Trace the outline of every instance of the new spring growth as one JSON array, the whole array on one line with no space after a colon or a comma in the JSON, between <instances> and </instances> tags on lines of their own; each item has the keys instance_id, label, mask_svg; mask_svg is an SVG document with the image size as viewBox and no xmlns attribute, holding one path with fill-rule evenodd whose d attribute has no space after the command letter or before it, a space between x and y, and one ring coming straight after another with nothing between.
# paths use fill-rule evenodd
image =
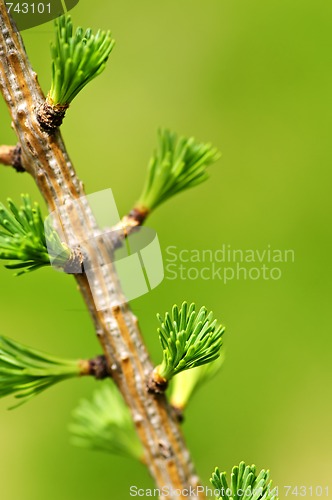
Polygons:
<instances>
[{"instance_id":1,"label":"new spring growth","mask_svg":"<svg viewBox=\"0 0 332 500\"><path fill-rule=\"evenodd\" d=\"M185 301L180 308L174 304L171 314L167 313L163 319L158 313L157 317L160 323L158 330L159 336L163 351L163 356L162 363L155 368L148 383L148 388L150 392L156 393L165 391L170 380L176 375L183 371L209 363L217 359L220 355L223 340L224 326L217 326L217 320L213 320L213 313L207 311L206 307L201 307L197 313L194 302L189 306Z\"/></svg>"},{"instance_id":2,"label":"new spring growth","mask_svg":"<svg viewBox=\"0 0 332 500\"><path fill-rule=\"evenodd\" d=\"M227 478L225 472L220 472L218 468L216 468L211 477L210 481L214 487L218 492L216 499L235 500L277 500L277 488L273 489L269 470L261 470L257 475L255 465L248 466L242 461L239 466L235 466L232 470L230 484L228 484Z\"/></svg>"},{"instance_id":3,"label":"new spring growth","mask_svg":"<svg viewBox=\"0 0 332 500\"><path fill-rule=\"evenodd\" d=\"M18 275L26 272L35 270L50 265L50 257L49 252L55 256L53 263L54 266L64 267L71 256L71 253L67 246L61 242L57 233L48 222L44 226L44 220L39 207L38 203L32 203L29 195L22 195L22 203L19 207L14 204L12 200L8 199L8 209L0 202L0 259L7 261L6 268L19 270Z\"/></svg>"},{"instance_id":4,"label":"new spring growth","mask_svg":"<svg viewBox=\"0 0 332 500\"><path fill-rule=\"evenodd\" d=\"M0 335L0 398L10 395L14 395L20 402L12 408L16 408L22 404L58 382L71 378L83 375L88 375L88 361L72 360L58 358L23 345Z\"/></svg>"},{"instance_id":5,"label":"new spring growth","mask_svg":"<svg viewBox=\"0 0 332 500\"><path fill-rule=\"evenodd\" d=\"M107 61L115 43L109 31L98 30L94 35L89 27L85 32L80 26L74 31L70 15L63 15L55 21L56 39L51 45L52 67L52 84L45 103L38 112L38 119L44 130L50 133L56 129L62 123L66 110L72 101L85 86L104 71Z\"/></svg>"},{"instance_id":6,"label":"new spring growth","mask_svg":"<svg viewBox=\"0 0 332 500\"><path fill-rule=\"evenodd\" d=\"M75 445L93 450L103 451L119 455L128 456L142 461L143 453L143 448L136 433L133 421L128 408L125 404L115 384L107 381L101 389L95 392L92 401L83 400L78 407L73 413L74 421L70 426L70 431L72 435L71 443Z\"/></svg>"},{"instance_id":7,"label":"new spring growth","mask_svg":"<svg viewBox=\"0 0 332 500\"><path fill-rule=\"evenodd\" d=\"M182 371L173 378L170 390L169 400L172 406L175 410L180 420L183 420L183 413L189 402L192 397L200 387L210 380L219 372L224 361L224 357L222 354L218 359L210 363L186 371Z\"/></svg>"},{"instance_id":8,"label":"new spring growth","mask_svg":"<svg viewBox=\"0 0 332 500\"><path fill-rule=\"evenodd\" d=\"M183 137L179 137L168 130L160 130L158 134L158 146L149 164L146 182L141 196L135 208L143 213L150 212L168 199L180 192L204 182L208 177L206 168L220 158L220 154L217 149L208 144L198 143L192 137L188 139Z\"/></svg>"}]
</instances>

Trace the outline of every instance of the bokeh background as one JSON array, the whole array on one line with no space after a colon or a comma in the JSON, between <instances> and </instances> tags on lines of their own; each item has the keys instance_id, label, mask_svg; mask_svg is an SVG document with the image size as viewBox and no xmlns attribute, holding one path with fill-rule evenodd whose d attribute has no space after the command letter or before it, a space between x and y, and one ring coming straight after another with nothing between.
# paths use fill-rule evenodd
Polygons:
<instances>
[{"instance_id":1,"label":"bokeh background","mask_svg":"<svg viewBox=\"0 0 332 500\"><path fill-rule=\"evenodd\" d=\"M163 249L170 245L190 249L217 249L227 243L234 248L262 250L267 247L295 250L295 263L283 264L281 280L234 280L226 285L219 280L166 280L151 293L132 302L153 357L158 362L159 352L155 314L184 299L206 305L227 325L226 360L222 372L193 398L183 429L200 474L206 484L215 465L226 471L241 460L271 469L274 482L280 486L280 496L285 498L283 485L332 486L331 427L331 216L332 34L331 27L332 5L324 0L278 0L181 0L128 2L124 0L89 2L82 0L72 13L75 23L112 29L118 43L104 74L86 88L73 104L62 129L71 156L89 194L111 186L121 213L126 213L139 194L150 154L156 143L156 130L161 125L215 144L224 156L211 170L211 178L207 183L176 198L157 210L148 223L157 230ZM130 485L154 486L143 466L132 461L70 447L67 428L73 409L82 397L89 397L98 383L83 379L60 384L14 412L7 411L10 399L0 401L0 498L6 500L86 500L97 497L128 499ZM97 354L99 349L90 320L72 278L47 269L17 279L1 266L0 275L1 333L33 346L64 357L82 357ZM45 91L50 83L49 41L52 37L52 23L23 32L28 53ZM29 192L35 200L42 201L32 179L3 167L0 172L0 199L18 199L21 192ZM0 143L14 143L7 111L1 102Z\"/></svg>"}]
</instances>

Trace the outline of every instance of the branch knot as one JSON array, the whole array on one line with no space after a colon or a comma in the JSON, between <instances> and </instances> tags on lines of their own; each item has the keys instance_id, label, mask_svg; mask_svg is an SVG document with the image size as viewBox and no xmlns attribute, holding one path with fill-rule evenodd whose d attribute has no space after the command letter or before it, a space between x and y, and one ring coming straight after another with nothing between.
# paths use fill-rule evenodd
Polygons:
<instances>
[{"instance_id":1,"label":"branch knot","mask_svg":"<svg viewBox=\"0 0 332 500\"><path fill-rule=\"evenodd\" d=\"M107 361L104 355L99 355L93 359L89 360L90 370L90 375L94 376L97 380L102 380L110 377L110 375L107 364Z\"/></svg>"},{"instance_id":2,"label":"branch knot","mask_svg":"<svg viewBox=\"0 0 332 500\"><path fill-rule=\"evenodd\" d=\"M50 101L48 97L45 102L41 105L37 112L37 118L40 125L43 131L51 136L62 123L66 112L69 106L68 104L62 105L53 105Z\"/></svg>"}]
</instances>

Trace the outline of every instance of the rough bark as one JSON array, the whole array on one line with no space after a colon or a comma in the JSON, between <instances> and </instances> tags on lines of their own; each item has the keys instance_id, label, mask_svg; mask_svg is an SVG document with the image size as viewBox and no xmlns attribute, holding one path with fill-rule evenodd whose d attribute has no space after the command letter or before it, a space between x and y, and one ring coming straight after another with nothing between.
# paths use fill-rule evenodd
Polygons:
<instances>
[{"instance_id":1,"label":"rough bark","mask_svg":"<svg viewBox=\"0 0 332 500\"><path fill-rule=\"evenodd\" d=\"M175 413L163 395L156 397L148 393L146 385L153 368L139 330L137 319L126 303L118 305L123 298L119 282L112 266L96 267L94 274L94 283L102 292L105 297L111 297L110 303L105 303L105 308L101 311L96 309L88 281L85 274L74 275L93 320L96 332L107 360L109 372L117 385L130 409L140 438L145 448L145 461L158 487L184 490L191 487L196 488L199 481L179 427ZM66 207L66 215L63 219L63 229L69 244L85 240L84 252L90 262L109 261L109 252L86 199L82 182L78 178L68 155L59 130L51 135L43 132L37 119L36 112L44 103L45 99L28 59L19 33L14 29L7 13L4 1L0 0L0 86L11 115L14 129L21 147L21 160L25 170L33 176L51 212L58 207ZM200 492L190 498L206 498Z\"/></svg>"}]
</instances>

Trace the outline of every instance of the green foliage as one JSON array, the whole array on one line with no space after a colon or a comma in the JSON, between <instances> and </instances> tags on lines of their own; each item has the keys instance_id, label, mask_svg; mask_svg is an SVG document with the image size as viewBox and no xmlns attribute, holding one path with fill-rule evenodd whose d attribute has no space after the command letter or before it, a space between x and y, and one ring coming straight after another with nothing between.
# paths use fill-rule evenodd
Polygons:
<instances>
[{"instance_id":1,"label":"green foliage","mask_svg":"<svg viewBox=\"0 0 332 500\"><path fill-rule=\"evenodd\" d=\"M247 466L242 462L237 466L233 467L231 475L231 481L229 486L228 484L225 472L221 473L217 467L211 477L210 481L214 487L219 493L216 498L222 498L226 500L277 500L277 489L272 489L272 481L268 479L270 478L270 470L261 470L257 475L255 465Z\"/></svg>"},{"instance_id":2,"label":"green foliage","mask_svg":"<svg viewBox=\"0 0 332 500\"><path fill-rule=\"evenodd\" d=\"M17 207L9 198L8 201L9 210L0 202L0 259L10 261L5 267L12 269L18 269L22 270L18 274L35 270L41 267L50 265L50 258L49 251L57 257L53 264L61 267L66 264L70 256L70 250L63 244L62 244L56 231L48 224L44 227L44 222L38 203L32 204L29 195L22 195L22 207Z\"/></svg>"},{"instance_id":3,"label":"green foliage","mask_svg":"<svg viewBox=\"0 0 332 500\"><path fill-rule=\"evenodd\" d=\"M188 404L189 400L197 390L200 387L206 383L218 373L224 361L224 356L221 355L218 359L210 363L186 371L182 371L173 378L170 393L170 402L172 406L180 410L184 410Z\"/></svg>"},{"instance_id":4,"label":"green foliage","mask_svg":"<svg viewBox=\"0 0 332 500\"><path fill-rule=\"evenodd\" d=\"M160 366L157 367L157 372L162 379L169 380L174 376L182 371L212 362L219 357L222 344L222 338L224 331L223 326L217 326L217 320L213 320L213 313L202 307L197 314L194 302L189 307L185 301L180 308L180 310L177 305L173 305L172 314L166 313L164 320L159 314L157 316L161 326L158 330L160 340L163 350L163 360Z\"/></svg>"},{"instance_id":5,"label":"green foliage","mask_svg":"<svg viewBox=\"0 0 332 500\"><path fill-rule=\"evenodd\" d=\"M59 17L55 22L56 30L56 42L51 44L52 64L52 84L49 96L52 104L58 106L67 106L84 87L88 83L97 76L105 69L106 63L113 48L115 43L111 36L110 30L106 32L99 29L94 36L90 28L85 31L79 26L73 34L73 26L70 15Z\"/></svg>"},{"instance_id":6,"label":"green foliage","mask_svg":"<svg viewBox=\"0 0 332 500\"><path fill-rule=\"evenodd\" d=\"M117 388L113 382L107 381L100 390L96 391L92 401L83 400L73 414L74 418L74 423L70 425L70 430L73 436L72 439L72 444L94 450L102 451L124 456L129 456L140 460L143 455L143 449L136 432L131 415Z\"/></svg>"},{"instance_id":7,"label":"green foliage","mask_svg":"<svg viewBox=\"0 0 332 500\"><path fill-rule=\"evenodd\" d=\"M69 360L57 358L22 345L0 335L0 397L4 397L12 394L22 401L12 408L14 409L56 383L69 378L80 376L80 362L76 360Z\"/></svg>"},{"instance_id":8,"label":"green foliage","mask_svg":"<svg viewBox=\"0 0 332 500\"><path fill-rule=\"evenodd\" d=\"M145 186L142 194L137 204L138 207L150 211L176 194L184 190L200 184L208 178L206 168L219 159L220 155L218 151L209 144L205 144L197 143L194 138L186 138L182 137L178 138L176 134L166 130L160 130L158 136L158 147L151 160L148 169L148 174Z\"/></svg>"}]
</instances>

